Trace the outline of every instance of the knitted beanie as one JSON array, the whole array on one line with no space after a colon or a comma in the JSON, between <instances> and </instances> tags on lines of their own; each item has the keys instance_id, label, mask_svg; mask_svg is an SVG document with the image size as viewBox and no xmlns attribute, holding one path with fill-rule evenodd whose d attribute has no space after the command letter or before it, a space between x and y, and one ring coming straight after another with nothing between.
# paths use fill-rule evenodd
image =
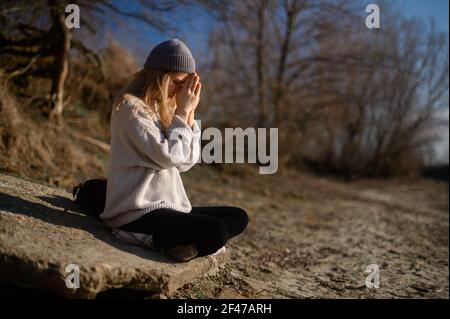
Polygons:
<instances>
[{"instance_id":1,"label":"knitted beanie","mask_svg":"<svg viewBox=\"0 0 450 319\"><path fill-rule=\"evenodd\" d=\"M187 45L177 38L162 42L154 47L150 53L144 65L145 68L156 68L168 71L194 73L195 71L195 61Z\"/></svg>"}]
</instances>

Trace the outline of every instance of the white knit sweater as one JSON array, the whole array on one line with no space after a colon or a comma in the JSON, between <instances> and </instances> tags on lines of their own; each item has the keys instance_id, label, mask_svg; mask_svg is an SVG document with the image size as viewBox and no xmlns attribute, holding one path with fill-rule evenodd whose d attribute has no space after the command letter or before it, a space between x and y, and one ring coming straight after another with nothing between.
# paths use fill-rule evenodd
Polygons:
<instances>
[{"instance_id":1,"label":"white knit sweater","mask_svg":"<svg viewBox=\"0 0 450 319\"><path fill-rule=\"evenodd\" d=\"M188 170L196 163L200 153L200 140L201 132L196 121L191 127L176 114L171 124L164 134L160 120L146 110L144 102L137 97L127 96L118 107L112 110L111 121L111 151L108 166L108 176L106 204L103 212L100 216L108 227L117 228L138 219L147 213L159 208L169 208L182 212L189 213L192 208L183 186L180 173Z\"/></svg>"}]
</instances>

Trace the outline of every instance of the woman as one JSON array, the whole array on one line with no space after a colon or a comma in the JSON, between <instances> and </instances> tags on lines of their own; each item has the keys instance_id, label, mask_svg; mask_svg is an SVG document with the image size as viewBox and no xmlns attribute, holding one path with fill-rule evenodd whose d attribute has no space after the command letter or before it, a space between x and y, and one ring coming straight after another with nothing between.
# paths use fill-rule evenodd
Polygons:
<instances>
[{"instance_id":1,"label":"woman","mask_svg":"<svg viewBox=\"0 0 450 319\"><path fill-rule=\"evenodd\" d=\"M127 242L155 248L180 261L187 261L198 256L217 255L223 252L228 240L244 231L248 223L248 215L243 209L229 206L199 207L192 207L184 189L180 174L190 169L196 162L200 153L200 138L201 132L195 120L195 112L200 99L201 89L200 77L195 71L195 62L189 49L183 42L177 39L171 39L156 46L149 55L142 70L135 74L126 88L115 101L111 116L111 150L106 190L105 206L100 216L108 227L112 228L115 236ZM74 188L74 194L80 190Z\"/></svg>"}]
</instances>

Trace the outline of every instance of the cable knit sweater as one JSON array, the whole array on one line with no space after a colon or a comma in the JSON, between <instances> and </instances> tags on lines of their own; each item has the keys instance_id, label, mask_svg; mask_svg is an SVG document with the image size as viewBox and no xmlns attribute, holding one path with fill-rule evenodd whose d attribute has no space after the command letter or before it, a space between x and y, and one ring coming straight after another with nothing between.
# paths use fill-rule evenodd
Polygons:
<instances>
[{"instance_id":1,"label":"cable knit sweater","mask_svg":"<svg viewBox=\"0 0 450 319\"><path fill-rule=\"evenodd\" d=\"M104 210L100 216L108 227L117 228L138 219L147 213L159 208L169 208L182 212L189 213L192 208L182 183L180 173L188 170L196 163L200 153L200 138L201 132L196 121L191 127L177 115L175 115L169 128L164 133L160 120L146 109L143 101L133 96L128 96L112 111L111 120L111 151L108 166L108 177L106 203Z\"/></svg>"}]
</instances>

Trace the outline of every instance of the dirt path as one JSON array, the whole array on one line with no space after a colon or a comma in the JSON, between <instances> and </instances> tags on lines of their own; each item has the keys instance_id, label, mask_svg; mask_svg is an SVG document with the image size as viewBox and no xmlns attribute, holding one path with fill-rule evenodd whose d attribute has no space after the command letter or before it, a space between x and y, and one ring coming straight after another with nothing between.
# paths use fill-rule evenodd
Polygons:
<instances>
[{"instance_id":1,"label":"dirt path","mask_svg":"<svg viewBox=\"0 0 450 319\"><path fill-rule=\"evenodd\" d=\"M364 298L372 297L379 298L405 297L422 298L448 297L449 218L448 207L448 183L424 181L368 181L345 183L293 173L282 176L262 176L250 172L244 175L223 177L212 173L208 176L194 172L185 177L186 187L194 205L225 204L241 206L249 212L250 224L244 234L230 240L228 246L234 249L230 262L219 274L208 278L203 278L180 289L170 298L220 298L341 298L345 297ZM366 289L365 280L367 275L364 271L369 264L377 264L380 270L380 289Z\"/></svg>"}]
</instances>

